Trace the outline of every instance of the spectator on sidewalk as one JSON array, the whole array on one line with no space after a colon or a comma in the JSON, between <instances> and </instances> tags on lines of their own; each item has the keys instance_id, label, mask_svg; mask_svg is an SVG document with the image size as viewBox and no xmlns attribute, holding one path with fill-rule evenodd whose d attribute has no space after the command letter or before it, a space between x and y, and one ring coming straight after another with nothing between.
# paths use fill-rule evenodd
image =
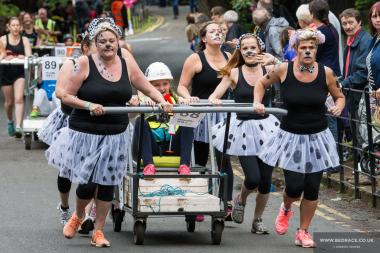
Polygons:
<instances>
[{"instance_id":1,"label":"spectator on sidewalk","mask_svg":"<svg viewBox=\"0 0 380 253\"><path fill-rule=\"evenodd\" d=\"M22 36L24 36L28 38L31 46L36 46L37 44L38 35L34 27L34 22L32 17L30 13L25 13L22 17L22 19L21 19L23 27Z\"/></svg>"},{"instance_id":2,"label":"spectator on sidewalk","mask_svg":"<svg viewBox=\"0 0 380 253\"><path fill-rule=\"evenodd\" d=\"M58 42L57 37L57 36L62 33L58 30L57 31L56 23L52 19L48 18L47 11L45 8L40 8L38 11L38 17L35 22L35 28L38 34L38 41L40 45L54 44Z\"/></svg>"},{"instance_id":3,"label":"spectator on sidewalk","mask_svg":"<svg viewBox=\"0 0 380 253\"><path fill-rule=\"evenodd\" d=\"M228 10L230 11L225 12L223 16L224 21L227 25L228 30L226 35L225 42L226 46L225 47L225 51L232 53L235 50L239 37L247 32L244 26L237 22L239 18L238 13L233 10Z\"/></svg>"},{"instance_id":4,"label":"spectator on sidewalk","mask_svg":"<svg viewBox=\"0 0 380 253\"><path fill-rule=\"evenodd\" d=\"M179 0L172 0L173 16L174 19L177 19L179 15Z\"/></svg>"},{"instance_id":5,"label":"spectator on sidewalk","mask_svg":"<svg viewBox=\"0 0 380 253\"><path fill-rule=\"evenodd\" d=\"M287 62L292 62L296 58L297 54L294 48L290 47L289 44L289 39L291 31L292 31L296 30L292 27L290 26L283 29L280 35L280 40L283 54L283 58L282 61Z\"/></svg>"},{"instance_id":6,"label":"spectator on sidewalk","mask_svg":"<svg viewBox=\"0 0 380 253\"><path fill-rule=\"evenodd\" d=\"M196 38L198 33L198 29L196 25L195 24L195 17L193 13L189 13L186 17L187 23L187 27L186 25L185 31L187 39L190 44L190 48L194 53L195 51L195 38Z\"/></svg>"},{"instance_id":7,"label":"spectator on sidewalk","mask_svg":"<svg viewBox=\"0 0 380 253\"><path fill-rule=\"evenodd\" d=\"M114 0L111 5L111 10L112 16L115 21L116 25L123 31L125 25L123 20L122 9L124 5L123 1L121 0Z\"/></svg>"},{"instance_id":8,"label":"spectator on sidewalk","mask_svg":"<svg viewBox=\"0 0 380 253\"><path fill-rule=\"evenodd\" d=\"M189 5L191 14L192 13L194 13L198 11L197 2L197 0L189 0Z\"/></svg>"},{"instance_id":9,"label":"spectator on sidewalk","mask_svg":"<svg viewBox=\"0 0 380 253\"><path fill-rule=\"evenodd\" d=\"M368 70L368 77L369 83L376 91L375 95L377 99L380 99L380 68L379 64L380 60L380 1L377 1L371 8L369 14L369 26L371 34L373 37L372 41L370 45L370 51L368 55L366 63Z\"/></svg>"},{"instance_id":10,"label":"spectator on sidewalk","mask_svg":"<svg viewBox=\"0 0 380 253\"><path fill-rule=\"evenodd\" d=\"M281 32L285 27L289 26L289 24L283 17L277 18L271 16L267 9L257 9L252 13L253 19L254 24L258 27L260 31L258 31L258 37L263 36L262 40L265 41L266 49L266 53L270 53L278 59L282 59L282 50L280 42L279 36Z\"/></svg>"},{"instance_id":11,"label":"spectator on sidewalk","mask_svg":"<svg viewBox=\"0 0 380 253\"><path fill-rule=\"evenodd\" d=\"M307 28L316 29L316 27L314 23L313 24L313 19L309 10L309 5L307 4L303 4L299 6L296 12L296 16L298 20L298 23L301 29Z\"/></svg>"},{"instance_id":12,"label":"spectator on sidewalk","mask_svg":"<svg viewBox=\"0 0 380 253\"><path fill-rule=\"evenodd\" d=\"M85 31L84 25L88 19L89 13L89 7L86 1L82 0L76 0L75 5L75 9L77 17L79 32L82 33Z\"/></svg>"},{"instance_id":13,"label":"spectator on sidewalk","mask_svg":"<svg viewBox=\"0 0 380 253\"><path fill-rule=\"evenodd\" d=\"M363 90L367 83L367 78L368 72L366 64L366 59L368 52L369 45L371 41L371 36L362 28L360 12L352 8L344 10L339 16L344 30L347 36L347 45L344 49L344 63L343 74L340 80L340 82L344 88L351 88L359 90ZM359 101L360 101L361 93L355 92L348 92L346 96L348 108L352 108L353 109L348 111L355 112L355 114L351 116L356 119Z\"/></svg>"},{"instance_id":14,"label":"spectator on sidewalk","mask_svg":"<svg viewBox=\"0 0 380 253\"><path fill-rule=\"evenodd\" d=\"M226 9L224 7L220 6L214 6L210 11L211 19L215 22L219 24L222 22L223 22L223 15L226 11Z\"/></svg>"}]
</instances>

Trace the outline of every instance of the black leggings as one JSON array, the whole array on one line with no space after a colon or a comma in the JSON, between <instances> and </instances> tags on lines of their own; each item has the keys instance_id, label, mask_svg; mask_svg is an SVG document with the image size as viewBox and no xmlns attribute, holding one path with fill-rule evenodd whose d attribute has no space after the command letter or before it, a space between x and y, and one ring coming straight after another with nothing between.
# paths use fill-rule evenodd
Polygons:
<instances>
[{"instance_id":1,"label":"black leggings","mask_svg":"<svg viewBox=\"0 0 380 253\"><path fill-rule=\"evenodd\" d=\"M71 181L69 179L62 177L61 178L58 174L57 183L58 189L60 193L65 194L70 192L71 186Z\"/></svg>"},{"instance_id":2,"label":"black leggings","mask_svg":"<svg viewBox=\"0 0 380 253\"><path fill-rule=\"evenodd\" d=\"M288 197L293 198L297 198L301 197L303 191L303 198L310 201L314 201L318 199L318 196L320 184L323 173L323 171L319 172L311 173L300 173L287 170L283 170L284 172L285 182L286 186L285 191Z\"/></svg>"},{"instance_id":3,"label":"black leggings","mask_svg":"<svg viewBox=\"0 0 380 253\"><path fill-rule=\"evenodd\" d=\"M83 184L79 184L76 190L76 194L79 199L83 199L88 200L94 198L96 190L97 190L97 196L96 196L98 200L109 202L113 200L114 194L114 186L96 184L91 182L92 183Z\"/></svg>"},{"instance_id":4,"label":"black leggings","mask_svg":"<svg viewBox=\"0 0 380 253\"><path fill-rule=\"evenodd\" d=\"M266 194L270 192L271 182L273 167L266 164L256 156L238 156L239 160L245 175L244 184L247 190L253 190L258 187L258 191L262 194Z\"/></svg>"}]
</instances>

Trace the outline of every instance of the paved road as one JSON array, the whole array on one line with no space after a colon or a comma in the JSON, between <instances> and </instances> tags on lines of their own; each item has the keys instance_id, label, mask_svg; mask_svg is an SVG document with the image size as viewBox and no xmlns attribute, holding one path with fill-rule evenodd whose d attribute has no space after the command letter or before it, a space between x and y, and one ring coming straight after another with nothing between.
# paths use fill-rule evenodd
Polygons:
<instances>
[{"instance_id":1,"label":"paved road","mask_svg":"<svg viewBox=\"0 0 380 253\"><path fill-rule=\"evenodd\" d=\"M71 240L65 239L62 235L62 228L58 223L58 216L56 208L58 201L58 194L56 184L57 171L47 165L44 155L44 145L34 145L31 151L25 151L22 141L16 141L12 138L7 137L5 128L6 120L2 106L3 100L0 96L1 103L0 114L0 215L0 252L24 253L41 252L90 252L91 248L89 244L90 239L85 237L77 237ZM271 231L270 235L261 236L250 234L250 226L252 218L254 197L250 198L248 203L245 222L241 225L230 223L226 225L221 246L210 246L210 220L206 218L206 221L197 225L195 233L187 233L184 218L165 218L149 219L144 246L137 246L133 245L131 217L127 215L127 221L123 225L123 230L120 234L112 232L112 223L108 220L105 230L106 235L113 245L107 252L187 252L191 253L204 252L306 252L306 250L293 246L294 235L299 218L299 214L297 210L288 235L280 236L276 235L273 230L274 220L281 202L280 193L273 193L270 199L264 220ZM167 63L172 70L174 76L178 79L184 59L190 52L185 38L184 29L185 25L184 16L185 10L181 9L180 20L172 21L170 8L155 11L165 16L166 20L162 27L152 32L131 38L128 42L132 43L134 53L143 70L153 61L161 61ZM326 212L327 208L322 208L315 217L311 231L352 231L356 229L345 224L346 218L339 213L333 212ZM237 170L236 185L240 184L240 174ZM72 194L71 206L74 207L74 194Z\"/></svg>"}]
</instances>

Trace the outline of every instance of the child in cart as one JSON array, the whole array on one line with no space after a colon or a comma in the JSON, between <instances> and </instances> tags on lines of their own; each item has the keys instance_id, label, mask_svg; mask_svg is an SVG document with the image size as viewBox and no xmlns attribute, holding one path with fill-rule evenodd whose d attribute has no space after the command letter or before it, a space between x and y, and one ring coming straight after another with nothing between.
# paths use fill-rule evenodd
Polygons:
<instances>
[{"instance_id":1,"label":"child in cart","mask_svg":"<svg viewBox=\"0 0 380 253\"><path fill-rule=\"evenodd\" d=\"M40 74L39 72L38 86L37 84L38 89L34 97L32 110L30 114L31 119L32 118L36 118L40 116L48 116L55 108L60 107L60 101L55 95L55 91L54 93L57 80L42 80L42 72L41 68L39 68Z\"/></svg>"},{"instance_id":2,"label":"child in cart","mask_svg":"<svg viewBox=\"0 0 380 253\"><path fill-rule=\"evenodd\" d=\"M143 121L143 135L142 158L144 166L143 173L145 175L154 175L156 172L156 168L153 161L153 155L180 155L180 164L177 172L182 175L190 175L190 165L192 145L194 136L194 132L192 128L186 127L180 127L169 124L170 115L163 113L161 114L150 114L146 116ZM149 65L145 73L146 77L156 89L160 91L165 100L173 104L178 103L187 103L190 102L176 95L170 88L173 77L169 68L163 62L155 62ZM137 137L139 134L141 119L137 119L136 123L134 136ZM151 100L141 95L139 97L140 101L146 104L151 104Z\"/></svg>"}]
</instances>

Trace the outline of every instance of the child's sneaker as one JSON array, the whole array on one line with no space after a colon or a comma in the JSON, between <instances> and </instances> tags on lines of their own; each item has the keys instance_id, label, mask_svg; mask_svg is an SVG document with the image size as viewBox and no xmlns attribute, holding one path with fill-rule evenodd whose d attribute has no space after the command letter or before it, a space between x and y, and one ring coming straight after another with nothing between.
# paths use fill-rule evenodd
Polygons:
<instances>
[{"instance_id":1,"label":"child's sneaker","mask_svg":"<svg viewBox=\"0 0 380 253\"><path fill-rule=\"evenodd\" d=\"M276 219L275 224L276 232L281 235L285 234L287 232L289 224L289 220L293 215L293 211L289 210L285 211L284 206L284 205L282 202L279 213Z\"/></svg>"},{"instance_id":2,"label":"child's sneaker","mask_svg":"<svg viewBox=\"0 0 380 253\"><path fill-rule=\"evenodd\" d=\"M312 238L312 237L308 232L308 231L302 229L298 229L296 233L296 235L295 244L304 248L312 248L316 247L316 245Z\"/></svg>"},{"instance_id":3,"label":"child's sneaker","mask_svg":"<svg viewBox=\"0 0 380 253\"><path fill-rule=\"evenodd\" d=\"M110 247L110 243L104 236L103 232L100 230L96 230L93 234L92 238L91 243L92 246L101 247Z\"/></svg>"},{"instance_id":4,"label":"child's sneaker","mask_svg":"<svg viewBox=\"0 0 380 253\"><path fill-rule=\"evenodd\" d=\"M180 175L191 175L190 169L187 165L183 164L179 166L178 173Z\"/></svg>"},{"instance_id":5,"label":"child's sneaker","mask_svg":"<svg viewBox=\"0 0 380 253\"><path fill-rule=\"evenodd\" d=\"M69 220L65 225L63 229L63 235L68 239L69 239L73 238L78 230L82 223L82 220L78 218L75 211Z\"/></svg>"},{"instance_id":6,"label":"child's sneaker","mask_svg":"<svg viewBox=\"0 0 380 253\"><path fill-rule=\"evenodd\" d=\"M149 164L145 166L143 170L143 174L146 175L155 175L156 173L156 169L154 165L153 164Z\"/></svg>"},{"instance_id":7,"label":"child's sneaker","mask_svg":"<svg viewBox=\"0 0 380 253\"><path fill-rule=\"evenodd\" d=\"M7 127L8 135L13 137L15 134L15 129L13 121L9 121L11 122L8 122Z\"/></svg>"}]
</instances>

